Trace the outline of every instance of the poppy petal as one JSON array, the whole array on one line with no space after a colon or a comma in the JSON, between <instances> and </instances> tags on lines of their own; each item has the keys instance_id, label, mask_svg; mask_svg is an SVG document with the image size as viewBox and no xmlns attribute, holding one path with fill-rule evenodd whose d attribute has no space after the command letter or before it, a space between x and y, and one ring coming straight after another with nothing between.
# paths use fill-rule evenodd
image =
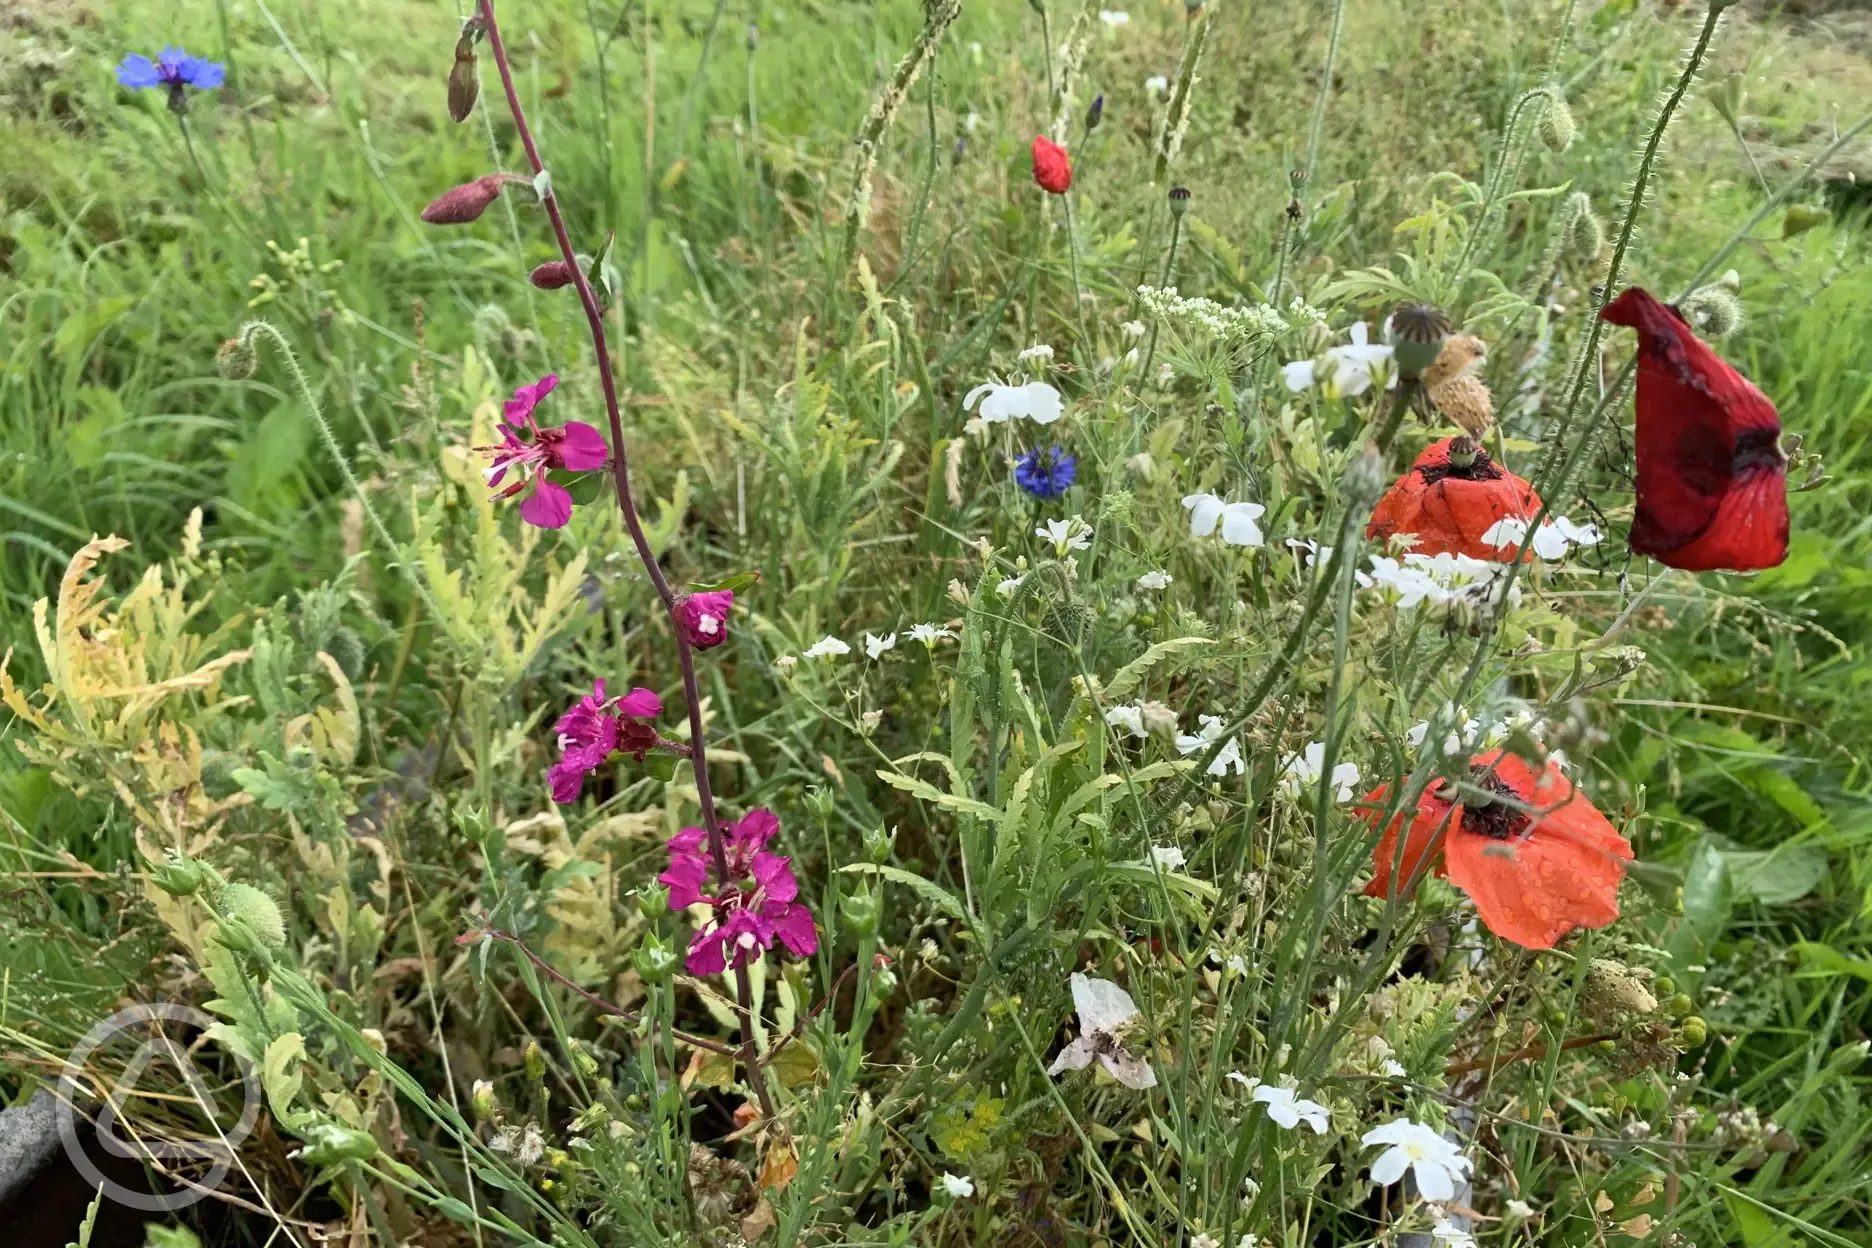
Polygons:
<instances>
[{"instance_id":1,"label":"poppy petal","mask_svg":"<svg viewBox=\"0 0 1872 1248\"><path fill-rule=\"evenodd\" d=\"M1447 829L1457 826L1462 818L1462 807L1436 797L1427 790L1419 799L1417 808L1404 835L1403 858L1399 861L1398 838L1406 816L1401 811L1383 832L1373 854L1373 878L1363 887L1364 896L1391 897L1394 887L1421 876L1423 859L1435 852ZM1387 800L1389 786L1381 786L1361 799L1367 821L1374 826L1381 817Z\"/></svg>"}]
</instances>

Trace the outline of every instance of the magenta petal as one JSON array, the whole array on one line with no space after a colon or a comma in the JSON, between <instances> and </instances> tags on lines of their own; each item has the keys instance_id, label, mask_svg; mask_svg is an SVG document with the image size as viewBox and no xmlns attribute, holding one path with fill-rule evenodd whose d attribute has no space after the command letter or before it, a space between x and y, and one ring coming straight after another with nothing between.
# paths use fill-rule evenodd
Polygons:
<instances>
[{"instance_id":1,"label":"magenta petal","mask_svg":"<svg viewBox=\"0 0 1872 1248\"><path fill-rule=\"evenodd\" d=\"M675 909L681 909L696 904L702 899L701 886L705 883L707 874L706 867L701 859L687 856L673 858L670 868L656 878L670 890L670 906Z\"/></svg>"},{"instance_id":2,"label":"magenta petal","mask_svg":"<svg viewBox=\"0 0 1872 1248\"><path fill-rule=\"evenodd\" d=\"M706 842L706 831L700 827L688 826L680 830L678 834L668 839L666 845L672 855L699 855L701 846Z\"/></svg>"},{"instance_id":3,"label":"magenta petal","mask_svg":"<svg viewBox=\"0 0 1872 1248\"><path fill-rule=\"evenodd\" d=\"M574 421L566 424L559 430L558 455L561 466L572 471L584 471L603 468L609 456L609 448L604 438L596 428L586 423Z\"/></svg>"},{"instance_id":4,"label":"magenta petal","mask_svg":"<svg viewBox=\"0 0 1872 1248\"><path fill-rule=\"evenodd\" d=\"M773 930L780 941L795 956L806 957L817 951L818 943L815 923L809 908L803 905L777 903L768 905L766 912L772 923Z\"/></svg>"},{"instance_id":5,"label":"magenta petal","mask_svg":"<svg viewBox=\"0 0 1872 1248\"><path fill-rule=\"evenodd\" d=\"M663 707L660 699L654 691L641 687L635 687L619 701L618 709L621 714L634 718L655 718L661 714Z\"/></svg>"},{"instance_id":6,"label":"magenta petal","mask_svg":"<svg viewBox=\"0 0 1872 1248\"><path fill-rule=\"evenodd\" d=\"M532 494L522 501L519 509L522 520L537 527L548 529L562 528L568 523L572 510L572 498L565 488L549 481L542 480L537 483Z\"/></svg>"},{"instance_id":7,"label":"magenta petal","mask_svg":"<svg viewBox=\"0 0 1872 1248\"><path fill-rule=\"evenodd\" d=\"M584 765L584 759L576 752L570 752L552 765L548 770L548 779L554 802L561 804L570 804L578 799L586 776L591 769Z\"/></svg>"},{"instance_id":8,"label":"magenta petal","mask_svg":"<svg viewBox=\"0 0 1872 1248\"><path fill-rule=\"evenodd\" d=\"M504 414L508 421L516 427L524 427L538 403L556 387L558 380L557 374L547 374L535 383L517 388L513 397L504 404Z\"/></svg>"},{"instance_id":9,"label":"magenta petal","mask_svg":"<svg viewBox=\"0 0 1872 1248\"><path fill-rule=\"evenodd\" d=\"M763 848L779 830L780 824L776 814L767 808L757 808L748 813L732 827L731 837L738 845L758 850Z\"/></svg>"},{"instance_id":10,"label":"magenta petal","mask_svg":"<svg viewBox=\"0 0 1872 1248\"><path fill-rule=\"evenodd\" d=\"M724 932L719 928L711 926L698 932L689 944L686 959L686 966L690 973L697 975L719 974L726 970L727 964L725 954L726 938Z\"/></svg>"},{"instance_id":11,"label":"magenta petal","mask_svg":"<svg viewBox=\"0 0 1872 1248\"><path fill-rule=\"evenodd\" d=\"M798 896L798 885L788 858L764 852L755 854L752 865L752 874L767 897L776 902L785 903L791 902Z\"/></svg>"}]
</instances>

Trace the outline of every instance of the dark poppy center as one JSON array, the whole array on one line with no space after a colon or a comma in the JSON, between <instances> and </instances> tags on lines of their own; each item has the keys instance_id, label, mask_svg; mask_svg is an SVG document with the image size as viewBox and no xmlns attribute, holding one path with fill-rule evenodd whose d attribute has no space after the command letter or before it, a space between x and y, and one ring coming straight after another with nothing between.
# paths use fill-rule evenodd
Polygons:
<instances>
[{"instance_id":1,"label":"dark poppy center","mask_svg":"<svg viewBox=\"0 0 1872 1248\"><path fill-rule=\"evenodd\" d=\"M1473 462L1465 466L1455 466L1446 461L1421 466L1417 470L1426 486L1433 485L1447 478L1469 481L1489 481L1501 479L1505 474L1504 470L1493 462L1486 450L1478 447Z\"/></svg>"},{"instance_id":2,"label":"dark poppy center","mask_svg":"<svg viewBox=\"0 0 1872 1248\"><path fill-rule=\"evenodd\" d=\"M1738 433L1735 440L1732 461L1732 476L1741 477L1759 472L1780 470L1784 461L1779 445L1779 431L1771 429L1751 428Z\"/></svg>"},{"instance_id":3,"label":"dark poppy center","mask_svg":"<svg viewBox=\"0 0 1872 1248\"><path fill-rule=\"evenodd\" d=\"M1485 836L1492 840L1505 841L1521 835L1531 820L1517 805L1520 796L1505 782L1493 774L1475 777L1476 786L1496 795L1496 799L1485 802L1471 801L1465 804L1461 827L1465 832Z\"/></svg>"}]
</instances>

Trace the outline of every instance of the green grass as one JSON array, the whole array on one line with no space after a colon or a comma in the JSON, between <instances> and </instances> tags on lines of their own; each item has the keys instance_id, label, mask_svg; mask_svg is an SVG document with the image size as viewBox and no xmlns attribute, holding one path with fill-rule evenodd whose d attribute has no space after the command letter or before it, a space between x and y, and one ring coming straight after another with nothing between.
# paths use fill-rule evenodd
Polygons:
<instances>
[{"instance_id":1,"label":"green grass","mask_svg":"<svg viewBox=\"0 0 1872 1248\"><path fill-rule=\"evenodd\" d=\"M779 811L827 935L788 1002L817 998L845 965L895 957L906 989L812 1032L818 1081L797 1092L802 1172L793 1197L772 1194L788 1242L1188 1242L1225 1224L1283 1242L1367 1243L1380 1233L1355 1146L1319 1170L1218 1118L1230 1065L1269 1075L1268 1031L1290 1026L1302 1054L1334 1025L1320 1005L1361 975L1371 912L1336 903L1308 946L1256 946L1271 979L1211 1011L1197 973L1211 936L1260 940L1225 912L1193 919L1188 898L1128 887L1111 869L1172 831L1226 897L1252 869L1295 908L1270 911L1279 936L1312 928L1310 882L1346 875L1355 835L1314 858L1310 817L1222 789L1102 796L1080 875L1019 863L1019 889L993 901L967 820L873 780L889 759L931 750L997 810L1045 745L1088 737L1068 682L1110 680L1145 644L1200 633L1228 643L1177 676L1151 675L1150 696L1219 713L1250 688L1298 618L1298 592L1270 561L1247 572L1188 554L1177 496L1188 488L1269 501L1269 535L1332 538L1339 475L1369 414L1355 405L1290 399L1269 367L1301 347L1227 367L1200 345L1165 336L1179 381L1105 380L1139 282L1157 283L1166 185L1149 180L1159 105L1144 81L1176 77L1182 6L1141 6L1110 32L1093 23L1072 143L1079 254L1029 184L1027 141L1046 126L1048 72L1034 10L1013 1L967 8L881 148L860 268L841 266L851 137L923 18L914 5L514 2L503 10L519 85L581 251L615 231L611 322L634 471L656 545L679 584L759 570L732 662L703 665L735 810ZM599 995L642 994L631 956L647 926L632 900L683 810L682 786L623 768L565 827L525 822L545 809L551 721L595 677L674 688L666 635L620 527L597 503L562 544L477 510L465 448L490 434L490 402L549 368L566 377L555 403L601 425L583 318L566 292L535 292L524 275L553 252L541 212L511 192L480 223L450 231L421 226L420 207L439 190L521 160L486 51L477 114L450 125L441 105L458 19L451 5L364 2L55 6L0 20L0 646L33 689L44 679L32 605L93 533L133 547L104 566L127 591L134 569L170 559L216 593L197 621L257 656L223 691L245 701L176 713L207 750L199 791L217 802L246 784L231 774L310 746L291 718L331 703L314 651L345 629L361 644L357 758L319 745L325 794L228 809L201 853L277 891L317 1004L291 995L311 1043L309 1089L355 1089L379 1060L357 1028L377 1028L429 1099L401 1099L417 1138L400 1160L467 1200L461 1144L447 1134L449 1095L493 1077L513 1111L562 1122L600 1097L584 1084L568 1037L604 1047L618 1113L655 1129L634 1152L602 1147L576 1181L596 1242L649 1243L687 1216L674 1140L702 1139L721 1151L734 1096L659 1106L660 1057L496 957L483 980L446 961L472 920L505 922ZM1662 875L1660 900L1628 884L1628 921L1532 959L1496 944L1475 975L1446 962L1439 991L1499 977L1500 992L1438 1004L1412 1036L1436 1065L1577 1017L1585 955L1615 956L1677 980L1711 1041L1633 1073L1594 1049L1517 1064L1441 1092L1479 1106L1489 1158L1476 1207L1494 1216L1518 1193L1543 1222L1486 1222L1484 1243L1872 1243L1864 1179L1872 1106L1842 1052L1872 1028L1872 275L1863 207L1849 185L1793 198L1835 214L1800 234L1772 213L1718 268L1736 269L1748 319L1720 348L1778 403L1833 479L1793 498L1787 563L1753 578L1692 577L1622 554L1630 514L1629 414L1555 511L1603 518L1595 575L1554 579L1532 636L1552 660L1493 668L1476 698L1546 704L1575 650L1643 595L1620 640L1648 660L1635 678L1546 710L1588 764L1595 798ZM1219 7L1173 180L1193 190L1173 283L1222 302L1265 297L1277 269L1335 325L1385 315L1385 300L1334 292L1355 271L1426 257L1460 194L1449 172L1480 183L1514 100L1540 83L1566 4L1347 4L1317 148L1310 150L1330 13L1300 0ZM13 1084L36 1069L20 1033L56 1052L121 994L207 995L202 947L165 928L132 874L141 824L103 779L149 777L118 750L28 767L24 721L0 721L1 857L24 904L2 919ZM1834 28L1806 28L1769 11L1733 11L1666 144L1627 279L1668 293L1872 99L1872 75ZM1695 5L1583 4L1556 69L1581 131L1566 152L1529 144L1516 188L1585 191L1609 227L1701 11ZM1063 645L1064 616L1036 606L1008 650L1008 678L899 640L909 676L786 679L772 661L827 634L964 618L982 566L969 547L1028 554L1034 522L1079 510L1101 543L1085 557L1096 629ZM1037 507L1000 479L989 449L970 449L960 507L945 497L946 440L962 437L961 395L1024 345L1051 342L1082 465L1065 511ZM1136 995L1193 1060L1150 1113L1090 1084L1037 1075L1066 1013L1063 980L1091 955L1132 961ZM1544 340L1534 318L1487 324L1487 377L1531 477L1604 259L1563 265ZM1341 620L1357 657L1347 739L1370 780L1398 729L1430 713L1469 657L1461 636L1403 638ZM270 348L252 382L216 374L215 351L245 321L264 316L300 349L319 404L400 544L385 550ZM334 1219L366 1192L371 1220L443 1234L446 1219L369 1171L316 1180L269 1143L254 1168ZM186 134L155 94L124 92L110 66L169 41L227 61L230 87L196 98ZM1249 734L1257 768L1316 735L1333 668L1330 622ZM1513 204L1479 259L1509 290L1533 290L1560 195ZM877 945L844 912L864 836L895 826ZM438 621L410 589L412 560L460 571L474 605ZM1751 1107L1793 1143L1758 1152L1712 1142L1716 1115ZM506 645L553 574L589 561L530 650ZM1187 596L1154 609L1127 588L1136 573L1173 566ZM971 1171L982 1195L952 1210L923 1198L943 1170ZM555 1225L542 1197L490 1202L535 1232ZM1453 897L1435 894L1408 920L1431 948ZM714 1035L701 996L648 1005ZM974 904L979 928L945 919L928 889ZM523 1073L530 1036L552 1049L547 1081ZM818 1145L849 1128L880 1161ZM1264 1176L1264 1197L1238 1207L1242 1167ZM201 552L182 559L192 509L205 513ZM883 736L853 730L860 705L885 714ZM1082 134L1085 105L1106 96L1103 124ZM1157 475L1137 478L1125 461L1148 448Z\"/></svg>"}]
</instances>

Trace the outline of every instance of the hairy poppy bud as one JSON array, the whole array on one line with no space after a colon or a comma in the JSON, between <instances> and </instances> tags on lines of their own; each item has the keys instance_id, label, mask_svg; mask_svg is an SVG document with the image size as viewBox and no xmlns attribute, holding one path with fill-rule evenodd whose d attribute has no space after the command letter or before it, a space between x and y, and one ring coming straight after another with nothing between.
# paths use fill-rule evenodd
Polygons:
<instances>
[{"instance_id":1,"label":"hairy poppy bud","mask_svg":"<svg viewBox=\"0 0 1872 1248\"><path fill-rule=\"evenodd\" d=\"M535 287L545 290L558 289L573 283L575 279L575 272L572 266L563 260L555 260L542 263L531 271L529 279Z\"/></svg>"},{"instance_id":2,"label":"hairy poppy bud","mask_svg":"<svg viewBox=\"0 0 1872 1248\"><path fill-rule=\"evenodd\" d=\"M1556 96L1549 99L1536 124L1536 133L1542 143L1553 152L1564 152L1571 146L1577 133L1577 125L1565 100Z\"/></svg>"},{"instance_id":3,"label":"hairy poppy bud","mask_svg":"<svg viewBox=\"0 0 1872 1248\"><path fill-rule=\"evenodd\" d=\"M217 906L221 914L243 926L270 949L277 950L285 946L285 931L283 918L277 903L263 891L250 885L236 882L227 884L221 891Z\"/></svg>"},{"instance_id":4,"label":"hairy poppy bud","mask_svg":"<svg viewBox=\"0 0 1872 1248\"><path fill-rule=\"evenodd\" d=\"M698 649L706 649L719 645L727 639L727 625L734 598L732 589L687 594L678 598L671 612L678 632L689 645Z\"/></svg>"},{"instance_id":5,"label":"hairy poppy bud","mask_svg":"<svg viewBox=\"0 0 1872 1248\"><path fill-rule=\"evenodd\" d=\"M1384 491L1386 483L1386 469L1384 457L1373 443L1368 442L1361 453L1347 468L1342 484L1342 490L1348 502L1355 500L1361 509L1369 502L1377 500Z\"/></svg>"},{"instance_id":6,"label":"hairy poppy bud","mask_svg":"<svg viewBox=\"0 0 1872 1248\"><path fill-rule=\"evenodd\" d=\"M230 381L244 381L252 378L256 374L258 361L257 351L252 342L242 335L224 341L216 352L216 367L220 376Z\"/></svg>"},{"instance_id":7,"label":"hairy poppy bud","mask_svg":"<svg viewBox=\"0 0 1872 1248\"><path fill-rule=\"evenodd\" d=\"M1451 327L1449 317L1443 310L1430 304L1417 301L1407 301L1396 308L1391 319L1395 363L1403 378L1416 378L1437 361Z\"/></svg>"},{"instance_id":8,"label":"hairy poppy bud","mask_svg":"<svg viewBox=\"0 0 1872 1248\"><path fill-rule=\"evenodd\" d=\"M1579 254L1588 259L1596 258L1604 245L1603 229L1596 215L1592 210L1589 200L1572 222L1570 241Z\"/></svg>"},{"instance_id":9,"label":"hairy poppy bud","mask_svg":"<svg viewBox=\"0 0 1872 1248\"><path fill-rule=\"evenodd\" d=\"M1732 291L1719 283L1698 288L1686 297L1679 306L1679 310L1692 327L1708 338L1720 339L1729 336L1741 328L1746 318L1741 304Z\"/></svg>"},{"instance_id":10,"label":"hairy poppy bud","mask_svg":"<svg viewBox=\"0 0 1872 1248\"><path fill-rule=\"evenodd\" d=\"M464 25L454 53L454 58L447 84L447 103L450 118L457 123L465 121L471 115L479 94L478 61L475 47L482 30L482 23L477 16L468 20Z\"/></svg>"},{"instance_id":11,"label":"hairy poppy bud","mask_svg":"<svg viewBox=\"0 0 1872 1248\"><path fill-rule=\"evenodd\" d=\"M1045 191L1051 194L1065 194L1070 187L1072 175L1069 157L1065 149L1043 136L1036 136L1032 144L1033 175L1036 183Z\"/></svg>"},{"instance_id":12,"label":"hairy poppy bud","mask_svg":"<svg viewBox=\"0 0 1872 1248\"><path fill-rule=\"evenodd\" d=\"M1104 109L1105 98L1102 93L1096 96L1089 109L1086 120L1086 128L1088 133L1096 129L1101 122Z\"/></svg>"},{"instance_id":13,"label":"hairy poppy bud","mask_svg":"<svg viewBox=\"0 0 1872 1248\"><path fill-rule=\"evenodd\" d=\"M468 223L478 219L495 200L505 184L529 180L512 174L489 174L472 182L453 187L431 202L421 213L422 220L431 224L447 225Z\"/></svg>"},{"instance_id":14,"label":"hairy poppy bud","mask_svg":"<svg viewBox=\"0 0 1872 1248\"><path fill-rule=\"evenodd\" d=\"M1180 218L1187 213L1192 196L1188 188L1181 186L1175 186L1168 193L1169 207L1173 217Z\"/></svg>"}]
</instances>

